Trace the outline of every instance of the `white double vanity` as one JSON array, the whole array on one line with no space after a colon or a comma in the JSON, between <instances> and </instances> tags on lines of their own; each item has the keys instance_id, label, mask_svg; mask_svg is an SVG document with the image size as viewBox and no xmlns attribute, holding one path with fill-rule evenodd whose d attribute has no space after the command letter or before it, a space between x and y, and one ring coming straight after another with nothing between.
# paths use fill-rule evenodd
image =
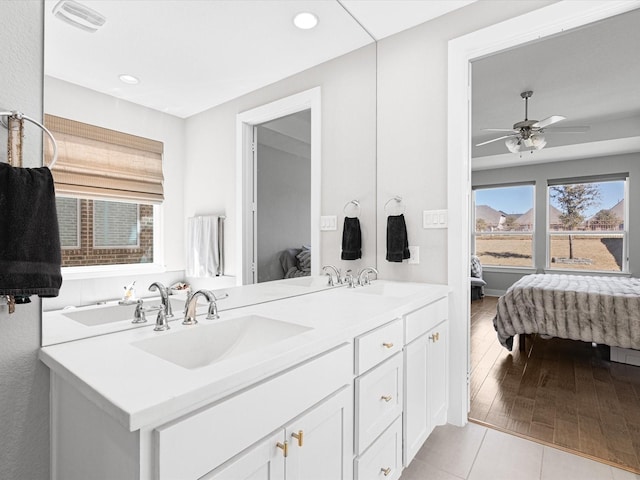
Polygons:
<instances>
[{"instance_id":1,"label":"white double vanity","mask_svg":"<svg viewBox=\"0 0 640 480\"><path fill-rule=\"evenodd\" d=\"M60 480L89 479L234 480L239 479L342 480L398 479L436 425L445 423L447 414L448 290L446 286L376 280L367 286L312 289L312 285L327 279L315 277L304 282L299 279L228 289L227 307L240 299L253 305L223 310L218 320L205 320L206 305L198 308L198 325L181 325L181 310L173 308L176 316L169 331L154 332L150 315L149 326L43 347L40 358L51 369L51 426L52 478Z\"/></svg>"}]
</instances>

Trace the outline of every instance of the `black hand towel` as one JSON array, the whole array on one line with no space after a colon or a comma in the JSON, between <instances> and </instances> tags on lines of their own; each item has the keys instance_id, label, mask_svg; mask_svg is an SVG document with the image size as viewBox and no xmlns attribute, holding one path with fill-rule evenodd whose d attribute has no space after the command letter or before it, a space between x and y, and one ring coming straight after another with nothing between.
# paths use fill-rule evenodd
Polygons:
<instances>
[{"instance_id":1,"label":"black hand towel","mask_svg":"<svg viewBox=\"0 0 640 480\"><path fill-rule=\"evenodd\" d=\"M404 216L402 215L388 216L387 223L387 251L386 260L392 262L402 262L402 260L410 258L410 253L408 247L408 242L406 226Z\"/></svg>"},{"instance_id":2,"label":"black hand towel","mask_svg":"<svg viewBox=\"0 0 640 480\"><path fill-rule=\"evenodd\" d=\"M360 223L358 218L345 217L344 222L342 241L342 247L341 260L355 260L362 257L361 244L361 234Z\"/></svg>"},{"instance_id":3,"label":"black hand towel","mask_svg":"<svg viewBox=\"0 0 640 480\"><path fill-rule=\"evenodd\" d=\"M42 297L56 297L62 282L61 271L61 254L53 179L50 171L47 167L35 168L19 168L0 162L0 295L27 296L36 294Z\"/></svg>"}]
</instances>

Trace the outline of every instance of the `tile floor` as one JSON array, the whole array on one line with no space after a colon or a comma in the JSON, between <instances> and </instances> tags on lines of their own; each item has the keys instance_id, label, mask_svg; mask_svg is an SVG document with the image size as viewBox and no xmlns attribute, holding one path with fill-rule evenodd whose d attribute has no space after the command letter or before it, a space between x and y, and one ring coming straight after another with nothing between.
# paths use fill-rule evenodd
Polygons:
<instances>
[{"instance_id":1,"label":"tile floor","mask_svg":"<svg viewBox=\"0 0 640 480\"><path fill-rule=\"evenodd\" d=\"M640 476L624 470L619 469L528 440L472 423L468 423L464 428L447 425L437 427L418 453L409 467L403 473L400 480L572 480L640 480Z\"/></svg>"}]
</instances>

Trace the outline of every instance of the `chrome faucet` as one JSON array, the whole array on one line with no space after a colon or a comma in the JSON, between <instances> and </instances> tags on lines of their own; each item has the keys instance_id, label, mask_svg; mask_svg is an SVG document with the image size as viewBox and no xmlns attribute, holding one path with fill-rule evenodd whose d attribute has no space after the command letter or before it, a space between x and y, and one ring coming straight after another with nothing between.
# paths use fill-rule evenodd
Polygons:
<instances>
[{"instance_id":1,"label":"chrome faucet","mask_svg":"<svg viewBox=\"0 0 640 480\"><path fill-rule=\"evenodd\" d=\"M354 278L351 272L353 271L350 269L348 270L347 271L344 280L345 284L346 282L348 286L348 288L354 288L355 286Z\"/></svg>"},{"instance_id":2,"label":"chrome faucet","mask_svg":"<svg viewBox=\"0 0 640 480\"><path fill-rule=\"evenodd\" d=\"M326 265L322 267L322 271L327 273L325 274L329 277L328 284L330 286L334 286L334 281L331 272L327 272L327 270L332 270L336 277L336 279L335 283L340 284L342 284L342 280L340 274L340 270L338 269L333 265Z\"/></svg>"},{"instance_id":3,"label":"chrome faucet","mask_svg":"<svg viewBox=\"0 0 640 480\"><path fill-rule=\"evenodd\" d=\"M196 316L196 311L197 297L202 296L206 298L209 303L208 311L206 319L216 319L220 318L218 312L217 301L228 297L227 293L217 296L209 290L200 289L188 297L185 307L185 316L182 325L193 325L197 323Z\"/></svg>"},{"instance_id":4,"label":"chrome faucet","mask_svg":"<svg viewBox=\"0 0 640 480\"><path fill-rule=\"evenodd\" d=\"M150 291L154 291L158 290L161 296L161 303L164 310L165 315L167 318L171 318L174 316L169 298L169 291L162 283L158 282L153 282L148 289Z\"/></svg>"},{"instance_id":5,"label":"chrome faucet","mask_svg":"<svg viewBox=\"0 0 640 480\"><path fill-rule=\"evenodd\" d=\"M156 321L155 331L160 331L167 330L170 328L167 321L167 317L163 305L144 307L143 299L139 299L135 302L136 306L134 313L134 318L132 321L133 324L147 323L146 313L158 311L158 315Z\"/></svg>"},{"instance_id":6,"label":"chrome faucet","mask_svg":"<svg viewBox=\"0 0 640 480\"><path fill-rule=\"evenodd\" d=\"M359 272L358 277L358 284L362 286L369 285L370 285L371 281L369 277L370 272L371 273L375 273L377 279L378 275L378 270L374 267L365 267Z\"/></svg>"}]
</instances>

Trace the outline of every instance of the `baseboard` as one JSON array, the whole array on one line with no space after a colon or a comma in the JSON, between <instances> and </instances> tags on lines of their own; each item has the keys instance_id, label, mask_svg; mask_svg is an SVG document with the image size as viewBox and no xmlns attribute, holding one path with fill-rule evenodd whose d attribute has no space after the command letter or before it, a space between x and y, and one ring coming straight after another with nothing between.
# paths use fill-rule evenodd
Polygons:
<instances>
[{"instance_id":1,"label":"baseboard","mask_svg":"<svg viewBox=\"0 0 640 480\"><path fill-rule=\"evenodd\" d=\"M485 288L484 290L485 296L490 296L499 297L505 294L506 292L506 290L499 290L489 289Z\"/></svg>"}]
</instances>

